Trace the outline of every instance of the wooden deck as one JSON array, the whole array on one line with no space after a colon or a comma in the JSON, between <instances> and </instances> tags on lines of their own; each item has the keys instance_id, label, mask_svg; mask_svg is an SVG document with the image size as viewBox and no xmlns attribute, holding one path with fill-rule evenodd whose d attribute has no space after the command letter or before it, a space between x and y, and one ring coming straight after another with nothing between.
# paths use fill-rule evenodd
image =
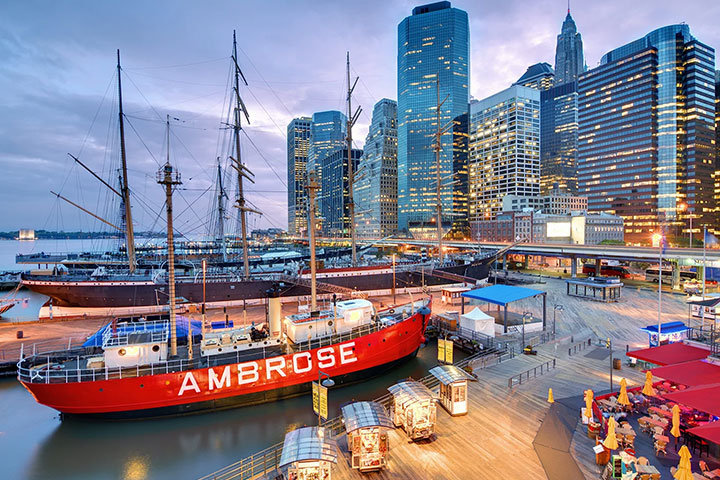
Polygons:
<instances>
[{"instance_id":1,"label":"wooden deck","mask_svg":"<svg viewBox=\"0 0 720 480\"><path fill-rule=\"evenodd\" d=\"M557 313L557 331L562 340L539 347L537 356L521 356L476 372L480 380L469 384L469 415L453 418L439 406L435 440L427 443L410 443L402 430L397 429L390 433L390 452L388 468L379 473L363 474L351 469L344 437L338 438L341 454L333 473L335 479L490 479L547 479L545 471L533 447L533 441L549 407L547 400L548 388L552 388L555 399L581 396L584 389L591 388L596 392L604 392L610 389L610 358L601 360L585 357L597 347L593 345L568 357L570 338L576 343L589 338L612 338L614 342L614 356L624 358L626 344L632 349L647 346L647 335L638 328L657 321L657 292L626 289L621 303L605 304L564 296L564 281L550 279L547 284L537 287L549 291L548 316L551 327L553 303L562 303L565 311ZM591 451L592 443L579 428L571 445L571 452L586 478L599 479L599 471ZM506 383L509 377L550 360L557 357L557 368L509 389ZM683 296L663 295L663 321L685 320L687 312ZM619 389L619 380L626 377L629 387L644 383L642 371L623 366L622 370L613 372L615 390ZM528 301L526 305L514 305L517 310L527 309L538 315L541 308L541 301Z\"/></svg>"}]
</instances>

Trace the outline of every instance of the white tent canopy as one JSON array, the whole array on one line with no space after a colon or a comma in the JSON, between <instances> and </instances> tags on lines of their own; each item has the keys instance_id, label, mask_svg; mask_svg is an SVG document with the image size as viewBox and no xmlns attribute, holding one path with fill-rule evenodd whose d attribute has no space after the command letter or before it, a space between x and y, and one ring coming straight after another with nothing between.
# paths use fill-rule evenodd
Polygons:
<instances>
[{"instance_id":1,"label":"white tent canopy","mask_svg":"<svg viewBox=\"0 0 720 480\"><path fill-rule=\"evenodd\" d=\"M460 316L460 327L493 337L495 336L495 319L483 312L477 307L471 311Z\"/></svg>"}]
</instances>

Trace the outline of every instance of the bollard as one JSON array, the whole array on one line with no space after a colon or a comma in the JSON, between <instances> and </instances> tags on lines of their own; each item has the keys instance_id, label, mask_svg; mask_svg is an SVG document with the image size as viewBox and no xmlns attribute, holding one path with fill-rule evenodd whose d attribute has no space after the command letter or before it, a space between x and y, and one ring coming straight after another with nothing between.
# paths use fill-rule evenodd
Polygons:
<instances>
[{"instance_id":1,"label":"bollard","mask_svg":"<svg viewBox=\"0 0 720 480\"><path fill-rule=\"evenodd\" d=\"M16 333L16 338L18 339L22 339L24 335L23 331L22 330L18 330Z\"/></svg>"}]
</instances>

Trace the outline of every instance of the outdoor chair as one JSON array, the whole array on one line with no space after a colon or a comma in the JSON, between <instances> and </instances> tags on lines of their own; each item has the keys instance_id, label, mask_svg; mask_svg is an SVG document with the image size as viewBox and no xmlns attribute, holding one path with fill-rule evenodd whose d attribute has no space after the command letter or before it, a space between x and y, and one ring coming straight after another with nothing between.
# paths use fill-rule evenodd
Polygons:
<instances>
[{"instance_id":1,"label":"outdoor chair","mask_svg":"<svg viewBox=\"0 0 720 480\"><path fill-rule=\"evenodd\" d=\"M646 466L649 465L649 460L645 457L638 457L636 461L637 464Z\"/></svg>"},{"instance_id":2,"label":"outdoor chair","mask_svg":"<svg viewBox=\"0 0 720 480\"><path fill-rule=\"evenodd\" d=\"M701 471L702 474L707 477L709 476L705 474L711 471L710 470L705 461L701 460L699 462L699 467Z\"/></svg>"},{"instance_id":3,"label":"outdoor chair","mask_svg":"<svg viewBox=\"0 0 720 480\"><path fill-rule=\"evenodd\" d=\"M634 448L634 444L635 436L631 435L625 435L624 438L624 443L626 447L629 447Z\"/></svg>"},{"instance_id":4,"label":"outdoor chair","mask_svg":"<svg viewBox=\"0 0 720 480\"><path fill-rule=\"evenodd\" d=\"M664 435L664 430L662 427L656 426L655 426L653 430L655 435Z\"/></svg>"},{"instance_id":5,"label":"outdoor chair","mask_svg":"<svg viewBox=\"0 0 720 480\"><path fill-rule=\"evenodd\" d=\"M662 453L667 456L666 447L666 443L661 441L655 441L654 445L656 457L657 455L658 457L660 453Z\"/></svg>"}]
</instances>

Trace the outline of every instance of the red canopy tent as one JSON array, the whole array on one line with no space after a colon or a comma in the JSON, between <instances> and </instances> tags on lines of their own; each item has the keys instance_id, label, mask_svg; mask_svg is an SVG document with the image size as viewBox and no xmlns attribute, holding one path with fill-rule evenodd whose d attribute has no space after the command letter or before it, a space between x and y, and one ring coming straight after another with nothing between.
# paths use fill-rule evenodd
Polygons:
<instances>
[{"instance_id":1,"label":"red canopy tent","mask_svg":"<svg viewBox=\"0 0 720 480\"><path fill-rule=\"evenodd\" d=\"M685 344L681 342L676 342L663 345L629 352L627 356L631 357L654 364L663 366L704 359L710 355L711 351L708 349L701 348Z\"/></svg>"},{"instance_id":2,"label":"red canopy tent","mask_svg":"<svg viewBox=\"0 0 720 480\"><path fill-rule=\"evenodd\" d=\"M720 402L717 401L720 397L720 384L693 387L685 390L666 394L663 394L663 398L700 411L708 413L715 416L720 416Z\"/></svg>"},{"instance_id":3,"label":"red canopy tent","mask_svg":"<svg viewBox=\"0 0 720 480\"><path fill-rule=\"evenodd\" d=\"M720 383L720 365L700 360L696 360L688 362L660 367L651 369L653 375L671 382L678 384L686 385L690 387Z\"/></svg>"},{"instance_id":4,"label":"red canopy tent","mask_svg":"<svg viewBox=\"0 0 720 480\"><path fill-rule=\"evenodd\" d=\"M693 428L688 430L688 432L705 439L711 442L716 444L720 444L720 422L711 422L711 423L701 426Z\"/></svg>"}]
</instances>

